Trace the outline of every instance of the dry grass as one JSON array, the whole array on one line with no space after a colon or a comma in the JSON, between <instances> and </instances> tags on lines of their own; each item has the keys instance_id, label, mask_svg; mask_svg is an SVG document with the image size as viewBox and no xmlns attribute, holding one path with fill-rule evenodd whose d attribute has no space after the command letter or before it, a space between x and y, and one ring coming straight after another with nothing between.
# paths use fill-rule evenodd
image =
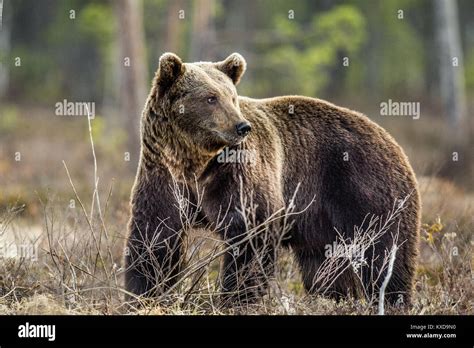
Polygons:
<instances>
[{"instance_id":1,"label":"dry grass","mask_svg":"<svg viewBox=\"0 0 474 348\"><path fill-rule=\"evenodd\" d=\"M68 208L69 202L44 201L43 226L39 231L26 230L15 217L20 211L12 210L3 215L0 232L3 241L9 240L17 245L34 245L38 246L37 261L27 257L9 257L0 259L0 309L3 313L22 314L120 314L126 313L147 314L221 314L241 313L254 314L375 314L376 310L370 298L360 300L350 299L338 303L323 297L306 295L302 287L297 265L288 251L279 251L276 277L272 278L267 292L258 303L228 309L219 305L219 257L222 253L222 244L212 231L203 230L195 231L186 237L187 252L183 277L167 296L167 305L162 301L148 301L142 308L131 309L124 305L124 291L122 287L122 261L124 241L124 225L114 223L116 219L108 217L107 202L103 203L102 217L95 211ZM420 259L413 306L409 308L387 307L387 314L462 314L473 313L472 258L472 197L453 193L453 185L437 179L423 178L421 182L423 200L426 206L435 210L425 212ZM451 205L445 199L447 191L455 204ZM464 203L461 215L459 210L460 202Z\"/></svg>"}]
</instances>

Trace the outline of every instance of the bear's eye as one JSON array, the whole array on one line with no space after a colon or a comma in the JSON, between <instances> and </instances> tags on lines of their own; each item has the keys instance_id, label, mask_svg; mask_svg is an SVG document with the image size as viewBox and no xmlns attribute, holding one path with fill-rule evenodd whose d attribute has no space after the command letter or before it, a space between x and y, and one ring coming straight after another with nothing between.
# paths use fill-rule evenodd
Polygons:
<instances>
[{"instance_id":1,"label":"bear's eye","mask_svg":"<svg viewBox=\"0 0 474 348\"><path fill-rule=\"evenodd\" d=\"M217 97L215 96L211 96L207 98L207 103L210 104L216 104L217 102Z\"/></svg>"}]
</instances>

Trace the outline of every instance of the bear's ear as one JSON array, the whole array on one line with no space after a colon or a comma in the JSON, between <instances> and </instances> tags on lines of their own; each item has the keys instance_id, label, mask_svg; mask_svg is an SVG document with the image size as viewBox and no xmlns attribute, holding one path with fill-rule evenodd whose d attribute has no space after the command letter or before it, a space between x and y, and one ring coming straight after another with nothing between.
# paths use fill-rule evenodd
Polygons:
<instances>
[{"instance_id":1,"label":"bear's ear","mask_svg":"<svg viewBox=\"0 0 474 348\"><path fill-rule=\"evenodd\" d=\"M230 77L234 84L237 85L239 82L246 69L246 62L244 58L238 53L234 53L229 56L222 62L216 63L217 69L223 72Z\"/></svg>"},{"instance_id":2,"label":"bear's ear","mask_svg":"<svg viewBox=\"0 0 474 348\"><path fill-rule=\"evenodd\" d=\"M184 65L179 57L173 53L167 52L162 55L159 60L159 66L157 71L155 75L155 83L158 90L160 96L162 96L171 85L175 82L178 77L184 73Z\"/></svg>"}]
</instances>

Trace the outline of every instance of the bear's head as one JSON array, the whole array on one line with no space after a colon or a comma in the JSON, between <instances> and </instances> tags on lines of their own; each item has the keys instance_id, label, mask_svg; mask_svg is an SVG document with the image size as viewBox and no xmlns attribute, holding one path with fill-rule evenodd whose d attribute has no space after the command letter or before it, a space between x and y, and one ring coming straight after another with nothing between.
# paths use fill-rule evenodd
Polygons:
<instances>
[{"instance_id":1,"label":"bear's head","mask_svg":"<svg viewBox=\"0 0 474 348\"><path fill-rule=\"evenodd\" d=\"M177 138L183 137L189 145L208 153L217 153L227 146L233 146L242 142L251 130L251 124L241 115L236 87L246 68L246 62L240 54L234 53L224 60L216 63L209 62L185 63L176 55L172 53L165 53L160 57L159 66L154 78L149 107L154 118L152 121L173 130Z\"/></svg>"}]
</instances>

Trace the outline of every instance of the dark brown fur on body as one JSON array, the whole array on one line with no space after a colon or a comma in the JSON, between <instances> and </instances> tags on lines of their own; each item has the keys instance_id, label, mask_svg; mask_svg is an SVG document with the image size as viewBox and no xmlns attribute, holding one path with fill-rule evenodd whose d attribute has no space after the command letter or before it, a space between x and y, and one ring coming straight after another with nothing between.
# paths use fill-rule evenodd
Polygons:
<instances>
[{"instance_id":1,"label":"dark brown fur on body","mask_svg":"<svg viewBox=\"0 0 474 348\"><path fill-rule=\"evenodd\" d=\"M174 182L192 192L203 187L202 218L212 226L222 217L222 212L228 210L224 224L229 226L220 236L230 245L241 242L247 231L240 213L241 188L244 197L251 199L256 207L256 224L263 222L273 213L288 204L299 186L295 204L299 208L309 207L302 214L295 217L295 223L285 239L285 245L291 247L300 265L305 288L311 292L315 290L314 277L319 266L324 260L325 246L336 240L335 227L346 237L353 236L355 226L360 226L368 214L385 216L391 211L396 200L410 197L398 223L381 239L374 252L381 255L374 268L380 268L384 253L392 244L392 232L399 226L399 242L403 242L398 252L391 281L386 289L392 303L402 295L405 303L410 301L416 263L420 213L420 206L415 177L404 153L388 133L363 115L317 99L298 96L287 96L260 100L237 96L235 87L245 70L245 60L236 53L219 63L182 63L178 57L169 53L162 56L142 117L142 145L141 158L131 200L132 212L128 245L126 284L128 290L139 295L155 296L161 294L179 279L181 252L181 223L172 190ZM222 288L234 300L250 300L263 290L273 271L274 255L273 245L259 236L239 245L238 254L230 252L224 256ZM357 284L348 269L332 286L329 295L338 298L349 294L356 295ZM220 163L216 158L225 147L248 151L254 155L252 163ZM249 123L251 127L250 134L238 134L236 126ZM278 226L277 222L268 227L270 236L278 236ZM261 257L260 267L249 267L257 253Z\"/></svg>"}]
</instances>

